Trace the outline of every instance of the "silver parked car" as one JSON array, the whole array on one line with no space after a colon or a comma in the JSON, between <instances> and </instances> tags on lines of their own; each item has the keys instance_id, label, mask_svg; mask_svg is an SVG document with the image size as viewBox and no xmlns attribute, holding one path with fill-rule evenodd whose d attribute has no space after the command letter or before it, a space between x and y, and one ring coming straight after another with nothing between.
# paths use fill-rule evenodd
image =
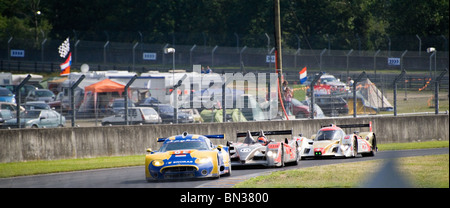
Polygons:
<instances>
[{"instance_id":1,"label":"silver parked car","mask_svg":"<svg viewBox=\"0 0 450 208\"><path fill-rule=\"evenodd\" d=\"M129 107L128 110L128 120L129 124L157 124L163 122L158 114L153 108L149 107ZM102 126L113 125L125 125L125 110L119 110L115 115L103 118L101 122Z\"/></svg>"},{"instance_id":2,"label":"silver parked car","mask_svg":"<svg viewBox=\"0 0 450 208\"><path fill-rule=\"evenodd\" d=\"M27 110L29 111L21 112L20 117L20 123L22 128L39 128L58 127L62 127L64 126L66 121L65 117L61 115L57 112L53 110ZM14 128L18 126L17 124L17 120L15 119L9 119L4 123L4 127L10 127Z\"/></svg>"},{"instance_id":3,"label":"silver parked car","mask_svg":"<svg viewBox=\"0 0 450 208\"><path fill-rule=\"evenodd\" d=\"M53 92L47 89L36 89L38 90L30 91L26 98L26 101L43 101L47 103L55 100L55 96Z\"/></svg>"}]
</instances>

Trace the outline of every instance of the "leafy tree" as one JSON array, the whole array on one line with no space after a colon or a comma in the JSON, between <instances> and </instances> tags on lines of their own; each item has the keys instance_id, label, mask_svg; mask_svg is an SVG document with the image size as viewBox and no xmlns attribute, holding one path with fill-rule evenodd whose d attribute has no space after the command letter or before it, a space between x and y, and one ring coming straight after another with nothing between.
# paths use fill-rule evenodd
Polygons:
<instances>
[{"instance_id":1,"label":"leafy tree","mask_svg":"<svg viewBox=\"0 0 450 208\"><path fill-rule=\"evenodd\" d=\"M271 38L269 45L274 46L273 35L273 0L153 0L149 1L135 0L44 0L9 0L0 2L0 38L4 39L9 37L34 39L37 44L44 38L64 39L69 36L85 40L102 41L107 40L125 42L143 41L147 43L162 43L236 46L236 35L238 35L240 46L246 45L250 47L265 47L267 43L266 32ZM329 43L332 49L347 50L351 48L355 49L374 50L387 47L387 36L409 36L413 38L416 34L422 37L429 36L449 36L449 0L429 0L425 1L409 0L330 0L319 1L312 0L281 0L281 22L284 47L296 48L300 38L301 48L316 49L327 48Z\"/></svg>"}]
</instances>

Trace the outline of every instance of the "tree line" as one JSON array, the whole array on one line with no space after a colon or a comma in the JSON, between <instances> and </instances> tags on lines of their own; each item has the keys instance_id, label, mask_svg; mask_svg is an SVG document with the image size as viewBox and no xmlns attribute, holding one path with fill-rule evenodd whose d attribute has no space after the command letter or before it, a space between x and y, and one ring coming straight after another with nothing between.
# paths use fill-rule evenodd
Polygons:
<instances>
[{"instance_id":1,"label":"tree line","mask_svg":"<svg viewBox=\"0 0 450 208\"><path fill-rule=\"evenodd\" d=\"M236 46L236 42L251 47L260 47L269 44L265 34L272 38L270 45L274 45L273 41L273 0L111 0L9 0L0 2L0 39L16 38L33 39L37 42L45 38L64 39L69 36L73 39L100 41L108 40L122 42L141 41L147 43L201 44L228 46ZM280 0L281 22L284 47L296 48L301 44L302 48L321 49L331 42L334 49L361 48L367 50L374 50L388 45L386 39L392 37L441 37L446 40L449 36L449 0L320 0Z\"/></svg>"}]
</instances>

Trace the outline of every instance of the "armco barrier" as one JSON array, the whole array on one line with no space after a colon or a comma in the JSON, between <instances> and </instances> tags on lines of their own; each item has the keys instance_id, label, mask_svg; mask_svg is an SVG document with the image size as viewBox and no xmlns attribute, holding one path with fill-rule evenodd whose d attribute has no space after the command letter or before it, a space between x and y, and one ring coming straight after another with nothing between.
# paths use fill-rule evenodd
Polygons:
<instances>
[{"instance_id":1,"label":"armco barrier","mask_svg":"<svg viewBox=\"0 0 450 208\"><path fill-rule=\"evenodd\" d=\"M156 143L156 137L165 137L180 134L184 131L197 134L213 134L224 133L227 140L236 141L236 131L280 130L292 128L295 135L301 133L308 138L317 131L321 125L333 123L342 124L367 123L372 120L373 130L376 134L378 143L406 142L436 140L449 140L449 115L423 115L416 116L342 118L326 119L279 121L248 122L236 123L218 123L163 125L95 127L62 128L44 129L24 129L0 130L0 162L7 162L80 158L104 156L115 156L145 154L146 148L156 149L160 146ZM351 129L346 132L357 131L367 131L367 129ZM225 140L213 142L219 144L225 144Z\"/></svg>"}]
</instances>

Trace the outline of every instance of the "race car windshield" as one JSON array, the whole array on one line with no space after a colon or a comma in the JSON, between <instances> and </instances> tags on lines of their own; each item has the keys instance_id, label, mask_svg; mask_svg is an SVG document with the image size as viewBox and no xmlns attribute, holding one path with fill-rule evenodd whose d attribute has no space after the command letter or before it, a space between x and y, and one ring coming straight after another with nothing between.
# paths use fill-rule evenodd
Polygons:
<instances>
[{"instance_id":1,"label":"race car windshield","mask_svg":"<svg viewBox=\"0 0 450 208\"><path fill-rule=\"evenodd\" d=\"M337 140L339 139L337 131L320 131L316 137L315 139L316 141L327 140Z\"/></svg>"},{"instance_id":2,"label":"race car windshield","mask_svg":"<svg viewBox=\"0 0 450 208\"><path fill-rule=\"evenodd\" d=\"M201 150L209 150L208 145L207 146L206 142L200 141L173 141L175 142L170 142L163 144L164 145L160 148L160 152L170 151L175 150L194 149Z\"/></svg>"}]
</instances>

